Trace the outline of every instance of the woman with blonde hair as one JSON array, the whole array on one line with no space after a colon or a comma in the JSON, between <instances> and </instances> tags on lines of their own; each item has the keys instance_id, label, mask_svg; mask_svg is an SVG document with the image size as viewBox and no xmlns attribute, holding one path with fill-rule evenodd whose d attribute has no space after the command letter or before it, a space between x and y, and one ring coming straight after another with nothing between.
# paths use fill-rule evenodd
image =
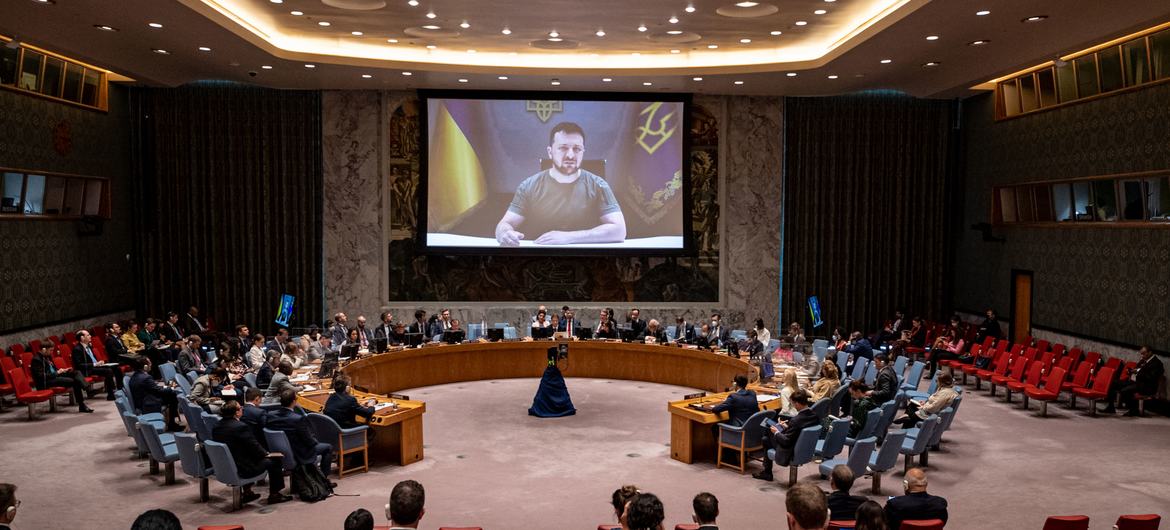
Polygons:
<instances>
[{"instance_id":1,"label":"woman with blonde hair","mask_svg":"<svg viewBox=\"0 0 1170 530\"><path fill-rule=\"evenodd\" d=\"M782 405L778 415L789 417L795 416L798 412L791 401L791 396L796 392L800 390L796 370L793 368L786 369L781 377L781 385L780 394Z\"/></svg>"},{"instance_id":2,"label":"woman with blonde hair","mask_svg":"<svg viewBox=\"0 0 1170 530\"><path fill-rule=\"evenodd\" d=\"M810 393L813 401L830 397L840 387L840 380L839 373L835 364L830 362L822 363L820 378L811 386Z\"/></svg>"}]
</instances>

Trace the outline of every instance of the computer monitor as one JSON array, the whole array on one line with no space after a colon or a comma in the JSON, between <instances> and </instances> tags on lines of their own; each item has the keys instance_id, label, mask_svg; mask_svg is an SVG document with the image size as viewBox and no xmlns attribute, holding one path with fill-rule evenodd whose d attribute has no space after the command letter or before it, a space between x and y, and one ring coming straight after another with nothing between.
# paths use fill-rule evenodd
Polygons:
<instances>
[{"instance_id":1,"label":"computer monitor","mask_svg":"<svg viewBox=\"0 0 1170 530\"><path fill-rule=\"evenodd\" d=\"M574 328L574 335L581 339L593 339L593 332L592 328L579 326Z\"/></svg>"},{"instance_id":2,"label":"computer monitor","mask_svg":"<svg viewBox=\"0 0 1170 530\"><path fill-rule=\"evenodd\" d=\"M357 356L359 349L359 344L347 344L342 346L340 353L340 357L345 358L353 358Z\"/></svg>"},{"instance_id":3,"label":"computer monitor","mask_svg":"<svg viewBox=\"0 0 1170 530\"><path fill-rule=\"evenodd\" d=\"M424 341L424 337L423 333L405 333L406 344L411 347L415 347L421 345Z\"/></svg>"},{"instance_id":4,"label":"computer monitor","mask_svg":"<svg viewBox=\"0 0 1170 530\"><path fill-rule=\"evenodd\" d=\"M465 332L462 330L448 330L443 332L442 337L442 341L448 344L457 344L463 341L465 337Z\"/></svg>"},{"instance_id":5,"label":"computer monitor","mask_svg":"<svg viewBox=\"0 0 1170 530\"><path fill-rule=\"evenodd\" d=\"M627 328L620 328L620 334L623 342L633 342L637 340L637 333L633 329Z\"/></svg>"},{"instance_id":6,"label":"computer monitor","mask_svg":"<svg viewBox=\"0 0 1170 530\"><path fill-rule=\"evenodd\" d=\"M369 349L370 353L381 353L386 351L388 344L388 339L385 337L376 337L371 341Z\"/></svg>"},{"instance_id":7,"label":"computer monitor","mask_svg":"<svg viewBox=\"0 0 1170 530\"><path fill-rule=\"evenodd\" d=\"M555 329L551 327L541 327L533 326L531 329L531 335L533 339L547 339L552 337Z\"/></svg>"},{"instance_id":8,"label":"computer monitor","mask_svg":"<svg viewBox=\"0 0 1170 530\"><path fill-rule=\"evenodd\" d=\"M494 342L502 341L504 338L504 328L490 328L486 330L486 335L489 341Z\"/></svg>"}]
</instances>

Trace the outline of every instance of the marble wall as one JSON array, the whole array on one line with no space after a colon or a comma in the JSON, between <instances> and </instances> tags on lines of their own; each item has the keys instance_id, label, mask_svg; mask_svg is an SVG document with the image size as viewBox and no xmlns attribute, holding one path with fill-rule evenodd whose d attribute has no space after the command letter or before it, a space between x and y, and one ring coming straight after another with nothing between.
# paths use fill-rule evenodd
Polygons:
<instances>
[{"instance_id":1,"label":"marble wall","mask_svg":"<svg viewBox=\"0 0 1170 530\"><path fill-rule=\"evenodd\" d=\"M591 323L601 308L612 307L620 313L637 304L648 319L704 318L717 310L736 326L761 317L773 329L778 321L782 101L778 98L698 97L694 103L709 113L716 130L706 137L718 139L704 156L717 182L708 192L716 195L700 200L707 207L695 230L712 228L700 236L708 247L698 258L640 260L646 270L701 271L700 279L710 284L712 292L690 293L687 282L675 280L684 291L666 294L628 289L611 289L608 296L571 300L544 299L499 301L476 290L477 296L460 299L445 289L410 285L412 281L433 282L441 274L429 272L444 257L420 257L410 248L415 206L409 199L416 192L418 139L408 123L418 117L418 102L412 92L333 91L323 94L325 215L323 231L326 304L329 314L339 311L371 317L387 309L399 320L409 320L416 307L431 311L448 306L462 320L517 323L527 319L538 303L556 307L568 303ZM490 275L491 258L477 258L478 264L458 273ZM555 266L573 267L573 259L546 260Z\"/></svg>"}]
</instances>

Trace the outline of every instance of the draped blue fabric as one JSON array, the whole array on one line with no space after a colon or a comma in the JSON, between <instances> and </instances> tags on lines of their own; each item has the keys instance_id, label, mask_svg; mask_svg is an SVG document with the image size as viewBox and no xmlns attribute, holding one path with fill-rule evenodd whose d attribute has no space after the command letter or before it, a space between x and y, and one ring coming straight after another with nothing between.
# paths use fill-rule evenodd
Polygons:
<instances>
[{"instance_id":1,"label":"draped blue fabric","mask_svg":"<svg viewBox=\"0 0 1170 530\"><path fill-rule=\"evenodd\" d=\"M575 414L575 410L570 397L565 380L560 371L555 365L549 365L543 374L536 394L534 398L532 407L528 410L529 415L540 417L561 417Z\"/></svg>"}]
</instances>

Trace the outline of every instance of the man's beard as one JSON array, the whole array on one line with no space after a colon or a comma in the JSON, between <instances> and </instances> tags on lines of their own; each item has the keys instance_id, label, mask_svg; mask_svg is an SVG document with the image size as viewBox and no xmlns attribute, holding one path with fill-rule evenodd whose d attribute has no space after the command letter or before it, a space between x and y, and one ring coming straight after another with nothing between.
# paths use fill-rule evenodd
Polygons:
<instances>
[{"instance_id":1,"label":"man's beard","mask_svg":"<svg viewBox=\"0 0 1170 530\"><path fill-rule=\"evenodd\" d=\"M575 161L570 161L570 162L558 164L554 164L555 169L559 172L564 175L570 175L574 173L579 169L579 164ZM567 166L571 163L571 167Z\"/></svg>"}]
</instances>

